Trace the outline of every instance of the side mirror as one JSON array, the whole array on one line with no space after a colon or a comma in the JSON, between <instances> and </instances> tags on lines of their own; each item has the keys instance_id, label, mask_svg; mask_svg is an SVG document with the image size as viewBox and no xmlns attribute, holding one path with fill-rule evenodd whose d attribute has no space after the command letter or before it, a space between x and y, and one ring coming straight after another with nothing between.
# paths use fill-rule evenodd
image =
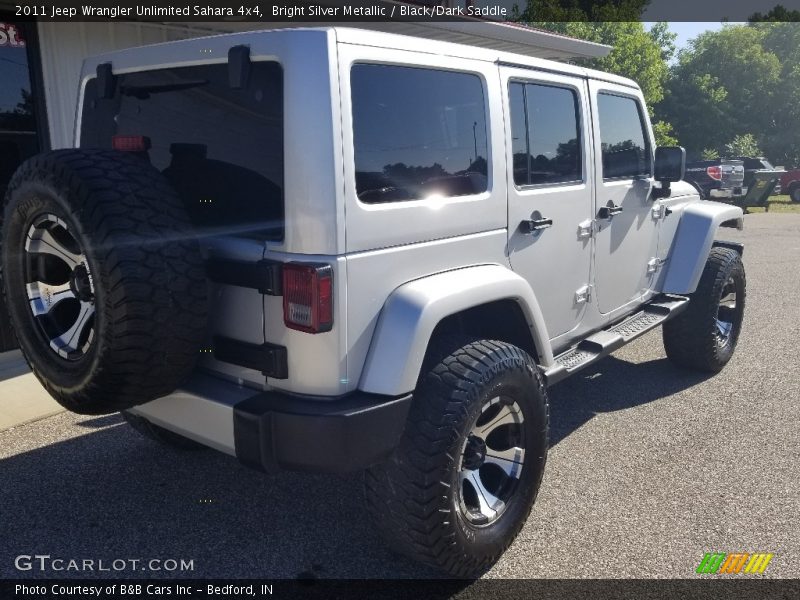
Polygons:
<instances>
[{"instance_id":1,"label":"side mirror","mask_svg":"<svg viewBox=\"0 0 800 600\"><path fill-rule=\"evenodd\" d=\"M653 190L654 198L669 197L670 193L670 183L680 181L684 178L686 162L686 153L683 147L673 146L675 147L657 147L655 153L655 180L661 183L661 188Z\"/></svg>"}]
</instances>

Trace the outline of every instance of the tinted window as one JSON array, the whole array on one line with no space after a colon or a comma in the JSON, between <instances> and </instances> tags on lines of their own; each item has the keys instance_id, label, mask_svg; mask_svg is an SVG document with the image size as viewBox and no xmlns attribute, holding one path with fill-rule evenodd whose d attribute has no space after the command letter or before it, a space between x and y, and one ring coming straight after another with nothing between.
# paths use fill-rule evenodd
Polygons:
<instances>
[{"instance_id":1,"label":"tinted window","mask_svg":"<svg viewBox=\"0 0 800 600\"><path fill-rule=\"evenodd\" d=\"M283 234L283 111L282 70L275 62L253 62L246 89L233 89L229 86L227 65L207 65L134 73L118 76L115 95L113 99L98 99L95 79L87 83L82 120L81 147L111 147L113 135L140 135L149 137L152 145L147 158L163 173L182 197L195 224L213 234L235 234L280 240Z\"/></svg>"},{"instance_id":2,"label":"tinted window","mask_svg":"<svg viewBox=\"0 0 800 600\"><path fill-rule=\"evenodd\" d=\"M514 182L519 185L530 184L530 159L527 117L525 103L525 88L523 84L515 83L509 87L509 104L512 138L513 174Z\"/></svg>"},{"instance_id":3,"label":"tinted window","mask_svg":"<svg viewBox=\"0 0 800 600\"><path fill-rule=\"evenodd\" d=\"M33 99L28 64L26 39L22 24L11 23L0 20L0 198L11 176L21 161L38 152L38 141Z\"/></svg>"},{"instance_id":4,"label":"tinted window","mask_svg":"<svg viewBox=\"0 0 800 600\"><path fill-rule=\"evenodd\" d=\"M560 183L582 180L578 99L575 91L566 88L537 84L512 83L510 89L510 102L514 180L517 185Z\"/></svg>"},{"instance_id":5,"label":"tinted window","mask_svg":"<svg viewBox=\"0 0 800 600\"><path fill-rule=\"evenodd\" d=\"M645 135L642 116L639 103L633 98L601 93L598 97L598 107L601 143L603 174L604 178L628 178L643 175L649 176L651 172L651 161L649 144Z\"/></svg>"},{"instance_id":6,"label":"tinted window","mask_svg":"<svg viewBox=\"0 0 800 600\"><path fill-rule=\"evenodd\" d=\"M488 156L484 97L481 79L476 75L418 68L377 65L354 65L351 76L356 184L358 196L364 202L384 202L422 199L433 196L458 196L480 193L487 190Z\"/></svg>"}]
</instances>

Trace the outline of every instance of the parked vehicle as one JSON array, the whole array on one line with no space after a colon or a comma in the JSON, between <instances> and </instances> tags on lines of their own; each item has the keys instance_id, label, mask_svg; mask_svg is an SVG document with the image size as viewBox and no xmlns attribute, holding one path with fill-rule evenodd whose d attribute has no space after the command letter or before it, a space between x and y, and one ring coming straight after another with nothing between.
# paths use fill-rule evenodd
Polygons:
<instances>
[{"instance_id":1,"label":"parked vehicle","mask_svg":"<svg viewBox=\"0 0 800 600\"><path fill-rule=\"evenodd\" d=\"M743 160L713 159L686 163L686 169L685 180L693 185L702 199L724 198L728 199L746 194Z\"/></svg>"},{"instance_id":2,"label":"parked vehicle","mask_svg":"<svg viewBox=\"0 0 800 600\"><path fill-rule=\"evenodd\" d=\"M781 175L780 183L782 191L790 196L792 202L800 202L800 169L795 169L787 170Z\"/></svg>"},{"instance_id":3,"label":"parked vehicle","mask_svg":"<svg viewBox=\"0 0 800 600\"><path fill-rule=\"evenodd\" d=\"M310 28L218 36L121 51L88 60L84 67L74 149L44 153L25 162L14 175L5 202L2 235L3 288L22 349L39 380L64 407L84 415L121 411L138 431L172 445L216 448L259 470L365 470L367 509L392 547L455 575L480 575L500 557L524 525L542 481L548 448L548 388L661 324L668 359L683 367L717 373L730 361L740 333L746 297L741 245L715 240L720 227L743 227L741 208L701 200L682 178L686 158L681 148L656 148L641 89L631 80L574 66L485 49L346 28Z\"/></svg>"},{"instance_id":4,"label":"parked vehicle","mask_svg":"<svg viewBox=\"0 0 800 600\"><path fill-rule=\"evenodd\" d=\"M780 178L783 171L776 169L764 158L738 157L735 158L688 162L685 177L695 188L702 199L710 198L732 203L741 207L764 206L771 195L780 193Z\"/></svg>"},{"instance_id":5,"label":"parked vehicle","mask_svg":"<svg viewBox=\"0 0 800 600\"><path fill-rule=\"evenodd\" d=\"M736 157L736 160L742 160L744 167L744 187L749 190L755 186L757 173L768 174L774 175L771 177L760 177L759 180L767 182L763 185L771 185L771 191L768 195L780 194L782 190L780 181L783 171L775 168L765 157Z\"/></svg>"}]
</instances>

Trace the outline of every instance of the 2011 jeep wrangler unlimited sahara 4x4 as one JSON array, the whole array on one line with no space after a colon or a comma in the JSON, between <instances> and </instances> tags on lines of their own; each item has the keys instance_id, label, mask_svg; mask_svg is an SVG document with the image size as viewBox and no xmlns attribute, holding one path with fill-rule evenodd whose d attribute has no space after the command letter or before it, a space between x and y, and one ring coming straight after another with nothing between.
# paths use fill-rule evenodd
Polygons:
<instances>
[{"instance_id":1,"label":"2011 jeep wrangler unlimited sahara 4x4","mask_svg":"<svg viewBox=\"0 0 800 600\"><path fill-rule=\"evenodd\" d=\"M35 156L18 169L7 191L2 224L2 277L6 301L23 353L48 392L71 411L88 414L120 412L141 432L174 445L212 447L256 468L341 471L364 469L368 509L382 533L397 550L458 575L477 575L492 565L514 539L530 513L543 475L548 446L548 387L663 323L666 355L679 366L720 371L734 352L742 321L746 289L739 245L714 240L719 226L742 226L740 208L704 201L681 178L686 162L682 148L655 148L642 94L634 81L582 68L484 49L343 27L235 34L127 50L86 61L82 77L74 147Z\"/></svg>"}]
</instances>

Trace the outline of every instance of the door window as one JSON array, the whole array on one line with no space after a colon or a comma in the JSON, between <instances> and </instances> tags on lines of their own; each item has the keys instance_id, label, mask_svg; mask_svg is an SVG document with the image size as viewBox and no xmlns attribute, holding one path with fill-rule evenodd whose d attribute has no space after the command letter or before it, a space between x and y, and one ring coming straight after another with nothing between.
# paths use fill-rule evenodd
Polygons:
<instances>
[{"instance_id":1,"label":"door window","mask_svg":"<svg viewBox=\"0 0 800 600\"><path fill-rule=\"evenodd\" d=\"M568 88L539 84L511 83L509 91L512 135L513 169L514 182L517 186L574 182L582 180L582 165L578 99L575 91Z\"/></svg>"},{"instance_id":2,"label":"door window","mask_svg":"<svg viewBox=\"0 0 800 600\"><path fill-rule=\"evenodd\" d=\"M634 98L606 93L598 93L598 111L600 130L603 175L604 179L634 178L651 175L651 154L649 141L645 131L643 115L639 102Z\"/></svg>"}]
</instances>

